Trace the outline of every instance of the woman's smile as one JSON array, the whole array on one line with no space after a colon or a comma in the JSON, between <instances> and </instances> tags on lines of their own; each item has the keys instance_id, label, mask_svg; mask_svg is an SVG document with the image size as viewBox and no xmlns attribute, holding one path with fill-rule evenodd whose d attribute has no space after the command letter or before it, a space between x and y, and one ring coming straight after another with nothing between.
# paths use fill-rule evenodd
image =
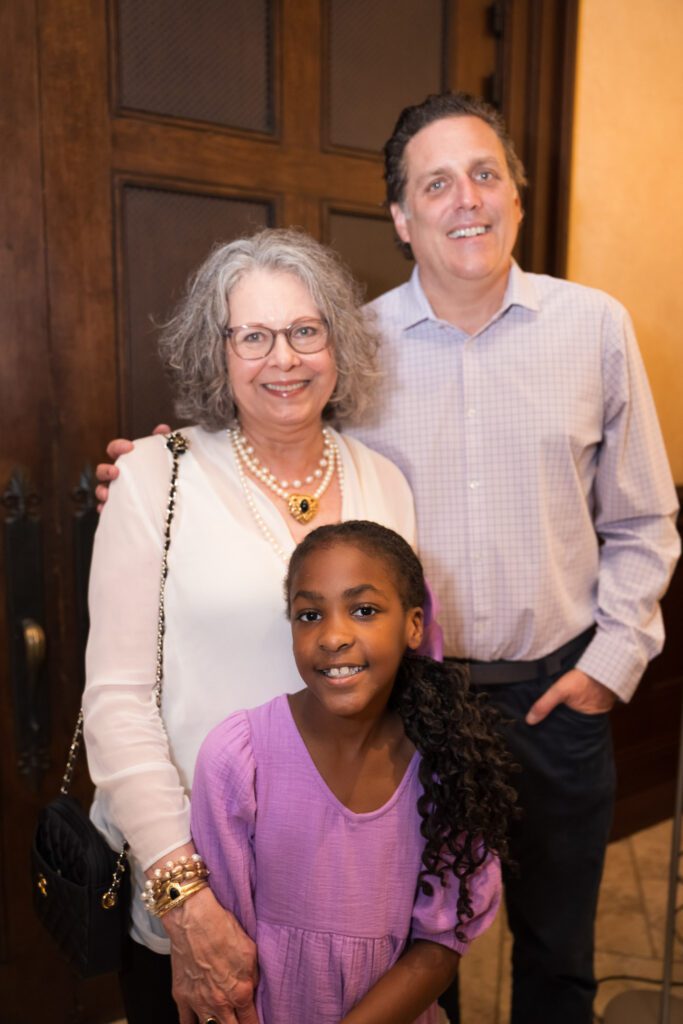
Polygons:
<instances>
[{"instance_id":1,"label":"woman's smile","mask_svg":"<svg viewBox=\"0 0 683 1024\"><path fill-rule=\"evenodd\" d=\"M262 386L269 393L286 399L308 387L309 381L305 380L265 382Z\"/></svg>"}]
</instances>

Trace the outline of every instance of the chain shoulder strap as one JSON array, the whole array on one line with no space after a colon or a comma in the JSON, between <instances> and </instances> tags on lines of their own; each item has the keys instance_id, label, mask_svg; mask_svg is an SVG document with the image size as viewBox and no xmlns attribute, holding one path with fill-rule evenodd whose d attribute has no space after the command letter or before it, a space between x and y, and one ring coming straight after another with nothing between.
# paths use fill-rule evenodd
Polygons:
<instances>
[{"instance_id":1,"label":"chain shoulder strap","mask_svg":"<svg viewBox=\"0 0 683 1024\"><path fill-rule=\"evenodd\" d=\"M171 539L171 524L174 516L179 462L179 457L187 451L188 443L185 437L177 431L168 435L166 445L172 454L172 468L166 512L159 590L159 598L157 628L156 665L154 694L157 707L161 710L161 703L163 672L163 647L165 631L165 589L168 572L168 555Z\"/></svg>"},{"instance_id":2,"label":"chain shoulder strap","mask_svg":"<svg viewBox=\"0 0 683 1024\"><path fill-rule=\"evenodd\" d=\"M189 443L182 433L174 431L166 438L166 447L172 452L172 465L170 483L165 518L161 573L160 577L156 648L156 665L154 695L157 708L161 709L161 698L163 674L163 645L165 629L165 586L168 573L168 555L171 538L171 526L175 509L179 461L179 457L188 450ZM68 795L78 754L82 743L83 725L83 712L81 707L78 716L76 726L69 749L66 766L60 789L61 794ZM125 868L126 857L129 845L125 840L118 857L110 888L102 895L102 904L106 909L116 905L118 891Z\"/></svg>"},{"instance_id":3,"label":"chain shoulder strap","mask_svg":"<svg viewBox=\"0 0 683 1024\"><path fill-rule=\"evenodd\" d=\"M67 795L69 791L76 762L81 743L83 727L83 712L81 708L78 716L75 730L71 742L67 758L66 766L60 788L60 793Z\"/></svg>"}]
</instances>

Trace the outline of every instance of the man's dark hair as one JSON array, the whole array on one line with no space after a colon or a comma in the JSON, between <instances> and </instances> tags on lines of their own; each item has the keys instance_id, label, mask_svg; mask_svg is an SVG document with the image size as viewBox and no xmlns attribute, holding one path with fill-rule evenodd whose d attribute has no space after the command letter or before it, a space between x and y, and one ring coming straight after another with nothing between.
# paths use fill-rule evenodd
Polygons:
<instances>
[{"instance_id":1,"label":"man's dark hair","mask_svg":"<svg viewBox=\"0 0 683 1024\"><path fill-rule=\"evenodd\" d=\"M514 148L513 142L507 131L503 118L495 108L481 99L464 92L449 92L438 94L432 94L419 104L404 108L397 121L393 133L384 146L384 156L387 205L403 203L407 178L404 154L406 145L419 131L436 121L451 117L471 116L479 118L493 130L502 144L509 172L515 185L520 192L527 183L524 167ZM413 258L410 244L401 242L400 247L407 257Z\"/></svg>"}]
</instances>

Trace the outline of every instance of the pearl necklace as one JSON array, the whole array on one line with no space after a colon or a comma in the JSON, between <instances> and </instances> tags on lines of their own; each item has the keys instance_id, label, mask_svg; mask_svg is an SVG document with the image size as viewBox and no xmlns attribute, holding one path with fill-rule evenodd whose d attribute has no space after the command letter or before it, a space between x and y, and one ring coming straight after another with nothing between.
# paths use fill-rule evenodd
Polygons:
<instances>
[{"instance_id":1,"label":"pearl necklace","mask_svg":"<svg viewBox=\"0 0 683 1024\"><path fill-rule=\"evenodd\" d=\"M243 462L238 453L237 443L238 430L228 429L227 433L231 441L236 458L236 464L240 482L245 498L246 503L257 525L266 539L286 566L289 562L289 554L280 546L259 511L244 470ZM344 484L343 465L338 447L328 432L326 440L334 452L334 458L337 469L337 476L342 508L343 512Z\"/></svg>"},{"instance_id":2,"label":"pearl necklace","mask_svg":"<svg viewBox=\"0 0 683 1024\"><path fill-rule=\"evenodd\" d=\"M239 464L247 468L253 476L262 482L275 494L287 503L288 509L294 519L303 524L307 523L317 514L320 499L330 484L339 460L337 447L327 428L323 428L323 453L314 472L305 478L304 483L310 485L317 479L321 482L313 493L301 493L302 481L295 478L291 484L286 480L280 480L255 456L253 446L249 443L241 431L230 429L229 434Z\"/></svg>"}]
</instances>

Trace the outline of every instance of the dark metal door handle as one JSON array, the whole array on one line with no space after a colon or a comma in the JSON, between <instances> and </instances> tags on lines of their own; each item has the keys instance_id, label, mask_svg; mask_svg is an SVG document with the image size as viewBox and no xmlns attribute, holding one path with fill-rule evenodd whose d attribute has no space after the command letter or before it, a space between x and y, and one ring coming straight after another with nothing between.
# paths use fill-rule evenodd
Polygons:
<instances>
[{"instance_id":1,"label":"dark metal door handle","mask_svg":"<svg viewBox=\"0 0 683 1024\"><path fill-rule=\"evenodd\" d=\"M46 658L46 639L45 632L41 625L32 619L26 618L21 622L24 644L26 672L26 684L29 714L31 715L31 726L36 732L39 727L35 718L35 714L38 691L38 684L40 673Z\"/></svg>"},{"instance_id":2,"label":"dark metal door handle","mask_svg":"<svg viewBox=\"0 0 683 1024\"><path fill-rule=\"evenodd\" d=\"M48 766L49 726L49 704L45 681L45 669L47 646L44 628L44 571L41 502L24 473L17 469L2 496L1 503L5 510L4 536L8 619L11 693L18 772L36 790Z\"/></svg>"}]
</instances>

